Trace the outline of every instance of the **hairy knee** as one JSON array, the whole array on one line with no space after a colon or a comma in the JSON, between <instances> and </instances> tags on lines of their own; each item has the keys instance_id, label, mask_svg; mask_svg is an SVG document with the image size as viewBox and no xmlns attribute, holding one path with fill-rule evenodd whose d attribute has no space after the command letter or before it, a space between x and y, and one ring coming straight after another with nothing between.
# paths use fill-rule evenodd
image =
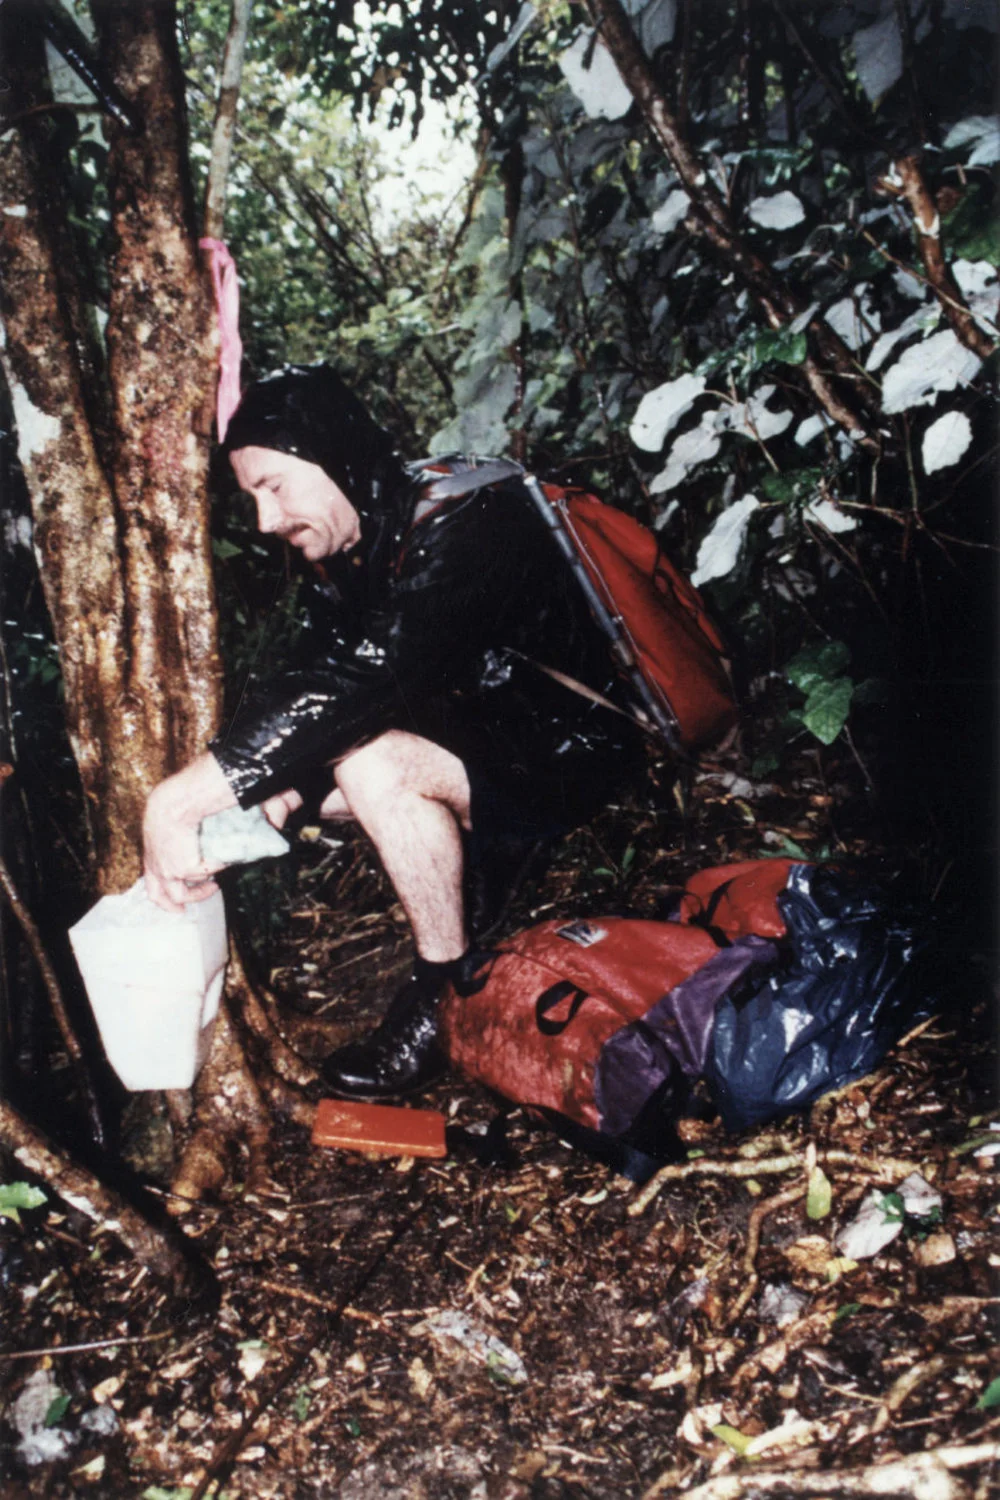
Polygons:
<instances>
[{"instance_id":1,"label":"hairy knee","mask_svg":"<svg viewBox=\"0 0 1000 1500\"><path fill-rule=\"evenodd\" d=\"M339 791L350 807L366 802L390 800L403 791L407 783L406 741L413 738L400 731L389 730L374 740L354 751L338 764L335 770L335 781Z\"/></svg>"}]
</instances>

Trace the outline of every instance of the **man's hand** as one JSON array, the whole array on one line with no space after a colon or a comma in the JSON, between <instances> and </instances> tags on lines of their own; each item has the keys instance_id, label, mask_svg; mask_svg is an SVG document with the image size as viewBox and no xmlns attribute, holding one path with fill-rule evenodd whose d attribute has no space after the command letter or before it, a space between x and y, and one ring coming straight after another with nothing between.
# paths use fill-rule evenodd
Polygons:
<instances>
[{"instance_id":1,"label":"man's hand","mask_svg":"<svg viewBox=\"0 0 1000 1500\"><path fill-rule=\"evenodd\" d=\"M218 889L211 876L222 866L209 866L201 857L197 831L202 819L213 813L235 805L236 799L220 767L211 754L205 753L183 770L158 785L147 800L143 828L143 860L147 894L158 905L169 911L181 911L188 902L205 900Z\"/></svg>"},{"instance_id":2,"label":"man's hand","mask_svg":"<svg viewBox=\"0 0 1000 1500\"><path fill-rule=\"evenodd\" d=\"M289 816L300 808L303 803L303 799L299 792L293 788L266 799L261 805L262 810L268 820L275 829L280 831Z\"/></svg>"}]
</instances>

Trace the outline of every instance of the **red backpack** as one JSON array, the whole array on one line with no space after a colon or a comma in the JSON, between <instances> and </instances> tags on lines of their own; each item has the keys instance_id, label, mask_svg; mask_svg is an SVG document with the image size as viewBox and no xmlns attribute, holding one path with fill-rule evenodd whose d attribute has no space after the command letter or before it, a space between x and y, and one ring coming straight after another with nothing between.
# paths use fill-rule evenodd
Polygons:
<instances>
[{"instance_id":1,"label":"red backpack","mask_svg":"<svg viewBox=\"0 0 1000 1500\"><path fill-rule=\"evenodd\" d=\"M745 981L773 967L785 926L778 904L794 863L789 859L738 862L704 871L688 880L676 920L662 921L613 917L547 921L509 938L491 953L477 955L474 966L445 993L439 1012L443 1047L455 1068L543 1117L556 1118L561 1129L636 1141L636 1125L650 1106L662 1117L662 1090L705 1073L718 1001Z\"/></svg>"},{"instance_id":2,"label":"red backpack","mask_svg":"<svg viewBox=\"0 0 1000 1500\"><path fill-rule=\"evenodd\" d=\"M410 466L414 475L430 475L416 513L508 478L520 478L584 592L596 620L608 636L614 661L637 703L643 724L658 731L673 749L688 753L719 740L736 722L737 712L723 643L695 589L666 558L655 535L631 517L582 490L542 484L514 461L446 458ZM561 677L564 684L588 692L586 686Z\"/></svg>"}]
</instances>

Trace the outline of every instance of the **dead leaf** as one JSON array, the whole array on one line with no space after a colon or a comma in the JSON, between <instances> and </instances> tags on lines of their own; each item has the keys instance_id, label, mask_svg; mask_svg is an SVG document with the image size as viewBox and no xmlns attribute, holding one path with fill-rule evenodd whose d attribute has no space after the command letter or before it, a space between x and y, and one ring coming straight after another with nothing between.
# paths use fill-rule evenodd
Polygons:
<instances>
[{"instance_id":1,"label":"dead leaf","mask_svg":"<svg viewBox=\"0 0 1000 1500\"><path fill-rule=\"evenodd\" d=\"M932 1234L924 1241L915 1245L913 1251L913 1260L920 1266L925 1268L947 1264L956 1259L956 1246L951 1234L942 1231Z\"/></svg>"},{"instance_id":2,"label":"dead leaf","mask_svg":"<svg viewBox=\"0 0 1000 1500\"><path fill-rule=\"evenodd\" d=\"M825 1276L831 1253L829 1241L822 1235L809 1235L801 1238L788 1246L784 1247L783 1254L798 1271L818 1276Z\"/></svg>"}]
</instances>

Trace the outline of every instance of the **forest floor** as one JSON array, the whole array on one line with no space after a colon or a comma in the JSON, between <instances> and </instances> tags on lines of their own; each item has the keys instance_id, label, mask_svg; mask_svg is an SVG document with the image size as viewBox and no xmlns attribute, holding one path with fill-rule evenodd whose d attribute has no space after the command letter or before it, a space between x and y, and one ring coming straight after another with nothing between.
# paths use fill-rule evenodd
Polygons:
<instances>
[{"instance_id":1,"label":"forest floor","mask_svg":"<svg viewBox=\"0 0 1000 1500\"><path fill-rule=\"evenodd\" d=\"M78 1495L189 1500L194 1492L269 1500L553 1500L887 1495L928 1500L980 1500L1000 1495L1000 1227L989 1125L998 1119L990 1035L992 956L983 955L958 1008L924 1023L874 1073L780 1125L728 1138L711 1118L683 1124L686 1157L652 1197L514 1113L508 1132L516 1163L485 1168L457 1154L439 1161L381 1160L312 1146L303 1130L277 1125L269 1192L240 1187L187 1213L180 1223L219 1281L217 1307L178 1307L109 1233L54 1198L1 1223L0 1471L5 1498ZM855 766L801 756L781 787L747 783L722 766L678 799L672 789L613 810L564 845L544 881L518 899L509 928L554 915L660 914L685 877L701 866L769 852L878 859ZM408 962L404 925L363 845L305 845L287 925L266 951L269 984L291 1018L294 1042L313 1057L369 1020ZM833 1242L874 1188L890 1194L915 1171L941 1196L929 1217L902 1216L896 1237L876 1255L847 1260ZM497 1104L484 1090L449 1076L422 1100L473 1130L494 1118ZM805 1194L816 1162L832 1187L829 1206ZM133 1143L133 1161L154 1193L160 1168ZM948 869L919 872L928 893L947 889ZM898 1194L881 1212L903 1214Z\"/></svg>"}]
</instances>

